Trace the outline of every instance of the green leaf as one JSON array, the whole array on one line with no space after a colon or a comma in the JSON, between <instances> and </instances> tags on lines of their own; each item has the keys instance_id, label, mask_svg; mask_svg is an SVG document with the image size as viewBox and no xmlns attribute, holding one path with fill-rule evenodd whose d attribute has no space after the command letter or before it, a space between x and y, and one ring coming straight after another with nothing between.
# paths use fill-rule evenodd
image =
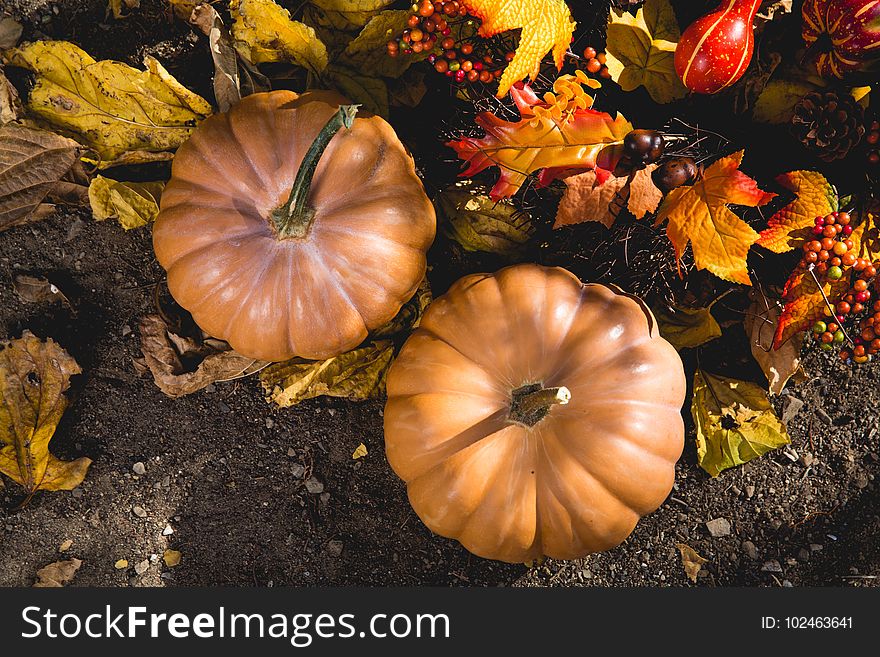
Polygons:
<instances>
[{"instance_id":1,"label":"green leaf","mask_svg":"<svg viewBox=\"0 0 880 657\"><path fill-rule=\"evenodd\" d=\"M677 305L673 305L672 309L660 308L654 311L662 337L672 344L679 351L685 348L694 348L721 336L721 328L711 313L711 306L703 308L689 308Z\"/></svg>"},{"instance_id":2,"label":"green leaf","mask_svg":"<svg viewBox=\"0 0 880 657\"><path fill-rule=\"evenodd\" d=\"M692 415L696 426L698 462L701 467L714 477L726 469L740 465L779 447L790 443L785 426L776 416L765 390L753 383L716 376L699 370L695 373L692 406Z\"/></svg>"},{"instance_id":3,"label":"green leaf","mask_svg":"<svg viewBox=\"0 0 880 657\"><path fill-rule=\"evenodd\" d=\"M117 181L98 175L90 183L88 193L93 216L97 220L116 219L127 230L138 228L153 222L159 212L159 200L165 185L165 182L125 182Z\"/></svg>"},{"instance_id":4,"label":"green leaf","mask_svg":"<svg viewBox=\"0 0 880 657\"><path fill-rule=\"evenodd\" d=\"M302 359L296 359L272 365L261 371L260 378L268 400L286 408L304 400L320 396L338 397L353 400L364 400L378 397L384 390L386 376L393 357L394 348L392 341L385 340L370 343L325 361L310 361Z\"/></svg>"},{"instance_id":5,"label":"green leaf","mask_svg":"<svg viewBox=\"0 0 880 657\"><path fill-rule=\"evenodd\" d=\"M477 186L470 181L464 181L440 193L435 201L435 206L443 222L444 233L468 251L482 251L512 258L521 256L534 232L530 215L520 211L509 201L494 201Z\"/></svg>"},{"instance_id":6,"label":"green leaf","mask_svg":"<svg viewBox=\"0 0 880 657\"><path fill-rule=\"evenodd\" d=\"M752 117L755 122L774 124L787 124L792 118L795 105L808 93L822 89L826 86L825 80L816 75L814 68L807 68L789 64L780 66L776 69L758 97L753 109Z\"/></svg>"},{"instance_id":7,"label":"green leaf","mask_svg":"<svg viewBox=\"0 0 880 657\"><path fill-rule=\"evenodd\" d=\"M320 80L327 86L337 91L354 103L360 104L367 111L387 119L389 115L389 98L387 86L383 79L364 75L357 71L340 65L332 64L324 71Z\"/></svg>"},{"instance_id":8,"label":"green leaf","mask_svg":"<svg viewBox=\"0 0 880 657\"><path fill-rule=\"evenodd\" d=\"M306 9L309 22L324 27L344 31L356 30L367 24L372 18L392 4L396 0L309 0L310 4Z\"/></svg>"}]
</instances>

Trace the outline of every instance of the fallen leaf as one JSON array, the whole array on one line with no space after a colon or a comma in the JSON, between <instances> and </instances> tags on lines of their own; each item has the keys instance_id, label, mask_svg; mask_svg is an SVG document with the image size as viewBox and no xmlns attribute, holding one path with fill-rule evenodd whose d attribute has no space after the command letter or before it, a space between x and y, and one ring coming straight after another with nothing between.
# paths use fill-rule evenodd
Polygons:
<instances>
[{"instance_id":1,"label":"fallen leaf","mask_svg":"<svg viewBox=\"0 0 880 657\"><path fill-rule=\"evenodd\" d=\"M49 444L68 402L63 393L68 389L70 377L81 372L75 360L55 342L50 339L42 341L26 330L21 338L4 343L0 352L0 445L0 472L25 488L29 496L39 490L55 491L75 489L83 480L92 461L85 456L70 462L61 461L49 453Z\"/></svg>"},{"instance_id":2,"label":"fallen leaf","mask_svg":"<svg viewBox=\"0 0 880 657\"><path fill-rule=\"evenodd\" d=\"M91 182L87 191L94 219L98 221L109 219L116 219L124 229L128 230L141 227L153 222L158 214L160 197L165 186L165 182L124 182L114 180L98 175Z\"/></svg>"},{"instance_id":3,"label":"fallen leaf","mask_svg":"<svg viewBox=\"0 0 880 657\"><path fill-rule=\"evenodd\" d=\"M663 104L685 97L688 92L675 70L674 63L675 50L681 35L670 0L648 0L633 17L628 11L612 9L607 30L606 63L612 79L627 93L643 85L654 101Z\"/></svg>"},{"instance_id":4,"label":"fallen leaf","mask_svg":"<svg viewBox=\"0 0 880 657\"><path fill-rule=\"evenodd\" d=\"M211 107L204 99L182 86L151 56L144 57L147 70L140 71L122 63L108 60L96 61L76 45L62 41L38 41L4 53L11 65L33 71L37 81L28 97L27 108L55 128L71 133L95 151L100 168L123 164L138 163L170 159L174 149L187 140L197 124L211 113Z\"/></svg>"},{"instance_id":5,"label":"fallen leaf","mask_svg":"<svg viewBox=\"0 0 880 657\"><path fill-rule=\"evenodd\" d=\"M363 27L375 16L390 5L394 4L395 0L309 0L309 4L319 10L314 16L317 23L325 27L343 31L349 31Z\"/></svg>"},{"instance_id":6,"label":"fallen leaf","mask_svg":"<svg viewBox=\"0 0 880 657\"><path fill-rule=\"evenodd\" d=\"M46 302L51 303L59 302L66 307L75 315L75 312L69 300L59 288L43 277L37 277L24 274L16 274L13 278L13 286L16 292L22 300L31 303L42 303Z\"/></svg>"},{"instance_id":7,"label":"fallen leaf","mask_svg":"<svg viewBox=\"0 0 880 657\"><path fill-rule=\"evenodd\" d=\"M801 247L804 241L813 238L811 230L814 226L816 217L823 217L839 209L838 196L837 191L821 172L814 171L794 171L780 175L775 179L778 184L795 195L795 199L777 212L769 219L767 228L761 232L757 244L775 253L783 253Z\"/></svg>"},{"instance_id":8,"label":"fallen leaf","mask_svg":"<svg viewBox=\"0 0 880 657\"><path fill-rule=\"evenodd\" d=\"M745 316L744 327L750 341L751 352L767 378L770 392L777 395L781 393L787 382L802 370L800 356L803 339L790 339L778 349L773 349L773 342L781 312L781 301L777 299L769 299L763 295L759 295L753 290L750 294L753 300Z\"/></svg>"},{"instance_id":9,"label":"fallen leaf","mask_svg":"<svg viewBox=\"0 0 880 657\"><path fill-rule=\"evenodd\" d=\"M208 38L209 49L214 66L213 85L214 95L220 112L226 112L241 99L240 83L238 67L239 55L234 46L231 35L217 12L211 5L201 4L194 8L191 14L190 22L200 29Z\"/></svg>"},{"instance_id":10,"label":"fallen leaf","mask_svg":"<svg viewBox=\"0 0 880 657\"><path fill-rule=\"evenodd\" d=\"M365 77L375 77L398 78L406 72L412 64L426 59L430 56L430 52L406 54L402 53L392 58L387 55L386 45L389 40L398 36L407 28L407 21L412 12L403 10L389 10L381 12L369 20L355 39L351 40L337 59L336 63L356 72Z\"/></svg>"},{"instance_id":11,"label":"fallen leaf","mask_svg":"<svg viewBox=\"0 0 880 657\"><path fill-rule=\"evenodd\" d=\"M73 544L73 540L69 539L64 540L58 548L59 552L65 552L69 550L72 546Z\"/></svg>"},{"instance_id":12,"label":"fallen leaf","mask_svg":"<svg viewBox=\"0 0 880 657\"><path fill-rule=\"evenodd\" d=\"M746 263L748 251L759 236L750 226L731 211L726 205L733 204L754 207L764 205L774 198L775 194L765 192L759 189L756 182L739 170L745 151L740 151L732 155L721 158L706 169L700 179L691 186L683 186L669 192L657 211L656 226L668 219L667 234L679 260L690 240L697 269L707 269L720 278L751 286Z\"/></svg>"},{"instance_id":13,"label":"fallen leaf","mask_svg":"<svg viewBox=\"0 0 880 657\"><path fill-rule=\"evenodd\" d=\"M113 17L117 20L127 18L128 14L123 11L123 7L128 9L139 8L140 6L140 0L108 0L108 13L112 13Z\"/></svg>"},{"instance_id":14,"label":"fallen leaf","mask_svg":"<svg viewBox=\"0 0 880 657\"><path fill-rule=\"evenodd\" d=\"M42 202L75 163L81 150L80 145L74 141L47 131L35 129L16 124L8 124L0 128L0 231L44 217L46 213L46 205Z\"/></svg>"},{"instance_id":15,"label":"fallen leaf","mask_svg":"<svg viewBox=\"0 0 880 657\"><path fill-rule=\"evenodd\" d=\"M14 47L18 42L23 31L23 27L20 23L10 16L0 16L0 49L6 49Z\"/></svg>"},{"instance_id":16,"label":"fallen leaf","mask_svg":"<svg viewBox=\"0 0 880 657\"><path fill-rule=\"evenodd\" d=\"M118 570L122 570L128 568L129 564L129 562L125 559L120 559L114 563L114 568Z\"/></svg>"},{"instance_id":17,"label":"fallen leaf","mask_svg":"<svg viewBox=\"0 0 880 657\"><path fill-rule=\"evenodd\" d=\"M359 71L335 64L330 64L322 75L321 80L325 86L337 91L349 100L362 106L366 111L383 117L387 119L390 113L388 88L386 83L381 78L362 75Z\"/></svg>"},{"instance_id":18,"label":"fallen leaf","mask_svg":"<svg viewBox=\"0 0 880 657\"><path fill-rule=\"evenodd\" d=\"M62 587L71 581L82 564L81 560L75 558L68 560L55 562L44 567L37 571L37 580L33 587L36 588L53 588Z\"/></svg>"},{"instance_id":19,"label":"fallen leaf","mask_svg":"<svg viewBox=\"0 0 880 657\"><path fill-rule=\"evenodd\" d=\"M23 109L16 89L9 81L0 67L0 127L20 118L23 114Z\"/></svg>"},{"instance_id":20,"label":"fallen leaf","mask_svg":"<svg viewBox=\"0 0 880 657\"><path fill-rule=\"evenodd\" d=\"M709 561L701 556L692 548L686 544L678 543L676 546L680 552L683 566L686 574L692 583L696 583L698 575L703 565Z\"/></svg>"},{"instance_id":21,"label":"fallen leaf","mask_svg":"<svg viewBox=\"0 0 880 657\"><path fill-rule=\"evenodd\" d=\"M373 339L397 337L410 332L419 325L423 313L433 300L431 289L426 277L416 292L391 321L383 327L372 332L370 337Z\"/></svg>"},{"instance_id":22,"label":"fallen leaf","mask_svg":"<svg viewBox=\"0 0 880 657\"><path fill-rule=\"evenodd\" d=\"M697 434L698 464L714 478L724 470L745 463L774 449L790 443L785 427L776 415L765 390L753 383L714 375L698 370L694 377L692 412Z\"/></svg>"},{"instance_id":23,"label":"fallen leaf","mask_svg":"<svg viewBox=\"0 0 880 657\"><path fill-rule=\"evenodd\" d=\"M174 550L166 549L163 554L163 560L166 566L172 568L176 567L180 562L182 557L181 552Z\"/></svg>"},{"instance_id":24,"label":"fallen leaf","mask_svg":"<svg viewBox=\"0 0 880 657\"><path fill-rule=\"evenodd\" d=\"M147 365L153 376L156 385L167 395L174 398L185 396L201 389L212 383L234 379L254 373L266 365L262 362L243 356L231 350L220 351L204 346L196 354L191 351L194 347L170 331L164 320L158 315L146 315L140 321L141 349ZM187 345L187 356L198 356L202 359L194 369L186 369L181 360L182 353L175 349L175 339L178 345Z\"/></svg>"},{"instance_id":25,"label":"fallen leaf","mask_svg":"<svg viewBox=\"0 0 880 657\"><path fill-rule=\"evenodd\" d=\"M470 177L492 166L500 167L501 174L489 197L496 200L514 195L530 174L544 169L542 185L568 169L587 170L598 167L613 171L620 156L620 146L632 127L619 113L616 117L590 109L593 100L583 89L587 76L578 76L561 76L554 84L554 92L549 92L541 99L527 87L511 91L522 118L517 122L506 121L488 112L478 114L475 121L486 133L483 138L463 137L448 144L467 165L460 177Z\"/></svg>"},{"instance_id":26,"label":"fallen leaf","mask_svg":"<svg viewBox=\"0 0 880 657\"><path fill-rule=\"evenodd\" d=\"M661 307L653 311L662 337L672 344L679 351L685 348L694 348L721 336L722 332L720 326L711 313L711 306L702 308L690 308L676 305L669 309Z\"/></svg>"},{"instance_id":27,"label":"fallen leaf","mask_svg":"<svg viewBox=\"0 0 880 657\"><path fill-rule=\"evenodd\" d=\"M495 201L468 181L443 190L437 197L435 203L444 233L459 244L467 251L481 251L513 258L522 256L531 237L535 231L529 214L518 209L514 204L503 200Z\"/></svg>"},{"instance_id":28,"label":"fallen leaf","mask_svg":"<svg viewBox=\"0 0 880 657\"><path fill-rule=\"evenodd\" d=\"M188 22L196 6L200 4L203 0L168 0L170 6L175 16L184 21Z\"/></svg>"},{"instance_id":29,"label":"fallen leaf","mask_svg":"<svg viewBox=\"0 0 880 657\"><path fill-rule=\"evenodd\" d=\"M291 19L290 12L271 0L230 0L229 10L234 22L231 29L236 47L247 60L255 64L271 62L287 62L307 69L315 74L319 74L328 66L328 54L326 46L317 36L313 28L302 23Z\"/></svg>"},{"instance_id":30,"label":"fallen leaf","mask_svg":"<svg viewBox=\"0 0 880 657\"><path fill-rule=\"evenodd\" d=\"M827 82L820 77L813 66L787 63L778 66L764 86L754 105L752 113L752 119L757 122L777 125L788 124L794 113L794 107L804 96L813 91L821 90L827 86Z\"/></svg>"},{"instance_id":31,"label":"fallen leaf","mask_svg":"<svg viewBox=\"0 0 880 657\"><path fill-rule=\"evenodd\" d=\"M558 71L562 68L564 56L570 45L576 24L565 0L460 0L460 4L466 8L470 14L480 19L482 23L479 29L480 36L487 38L507 31L521 29L520 39L513 58L506 68L499 82L498 97L503 98L513 85L527 77L533 80L537 79L542 61L547 53L551 51Z\"/></svg>"},{"instance_id":32,"label":"fallen leaf","mask_svg":"<svg viewBox=\"0 0 880 657\"><path fill-rule=\"evenodd\" d=\"M393 342L385 340L370 343L324 361L310 361L296 358L289 361L268 366L261 372L260 378L268 400L286 408L304 400L320 396L339 397L357 401L375 398L384 391L385 379L394 353Z\"/></svg>"},{"instance_id":33,"label":"fallen leaf","mask_svg":"<svg viewBox=\"0 0 880 657\"><path fill-rule=\"evenodd\" d=\"M782 297L784 306L778 322L773 344L774 349L780 349L797 334L810 328L816 321L829 315L828 305L834 306L848 291L851 285L851 274L835 281L821 279L810 270L798 267L791 275L785 285ZM854 230L850 237L853 242L853 252L859 253L862 247L862 237L866 224L862 223Z\"/></svg>"},{"instance_id":34,"label":"fallen leaf","mask_svg":"<svg viewBox=\"0 0 880 657\"><path fill-rule=\"evenodd\" d=\"M651 173L657 168L657 164L652 164L627 176L614 176L611 172L592 170L564 178L566 190L560 202L553 227L554 229L590 221L596 221L610 228L621 213L627 208L636 219L641 219L647 214L655 211L662 199L662 193L652 182Z\"/></svg>"},{"instance_id":35,"label":"fallen leaf","mask_svg":"<svg viewBox=\"0 0 880 657\"><path fill-rule=\"evenodd\" d=\"M364 443L360 443L354 451L352 455L352 460L357 460L367 456L368 452L367 448Z\"/></svg>"}]
</instances>

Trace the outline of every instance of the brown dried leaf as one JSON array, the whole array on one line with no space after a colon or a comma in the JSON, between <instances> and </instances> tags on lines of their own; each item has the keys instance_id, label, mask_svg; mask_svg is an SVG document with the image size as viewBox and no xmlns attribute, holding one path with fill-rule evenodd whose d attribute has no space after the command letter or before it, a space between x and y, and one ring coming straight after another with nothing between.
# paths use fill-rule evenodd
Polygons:
<instances>
[{"instance_id":1,"label":"brown dried leaf","mask_svg":"<svg viewBox=\"0 0 880 657\"><path fill-rule=\"evenodd\" d=\"M140 321L141 347L147 365L153 376L155 383L166 395L175 398L187 395L197 391L212 383L228 380L253 373L264 367L265 363L241 355L231 350L221 351L212 350L198 364L195 370L185 368L181 360L182 355L175 348L175 343L171 336L177 339L177 344L189 344L181 342L179 337L172 333L160 315L146 315Z\"/></svg>"},{"instance_id":2,"label":"brown dried leaf","mask_svg":"<svg viewBox=\"0 0 880 657\"><path fill-rule=\"evenodd\" d=\"M0 231L45 217L48 213L42 202L76 161L81 147L77 142L53 133L11 123L0 128Z\"/></svg>"},{"instance_id":3,"label":"brown dried leaf","mask_svg":"<svg viewBox=\"0 0 880 657\"><path fill-rule=\"evenodd\" d=\"M0 49L12 48L17 44L23 31L23 26L10 16L2 16L0 19Z\"/></svg>"},{"instance_id":4,"label":"brown dried leaf","mask_svg":"<svg viewBox=\"0 0 880 657\"><path fill-rule=\"evenodd\" d=\"M676 545L680 552L683 566L686 573L691 582L696 583L698 575L703 565L709 561L700 555L692 548L685 544L680 543Z\"/></svg>"},{"instance_id":5,"label":"brown dried leaf","mask_svg":"<svg viewBox=\"0 0 880 657\"><path fill-rule=\"evenodd\" d=\"M662 198L662 194L651 180L651 172L658 167L655 163L630 176L610 177L601 182L608 173L604 172L601 179L595 169L563 179L567 187L558 209L554 228L590 221L597 221L610 228L622 211L627 208L637 220L656 210Z\"/></svg>"},{"instance_id":6,"label":"brown dried leaf","mask_svg":"<svg viewBox=\"0 0 880 657\"><path fill-rule=\"evenodd\" d=\"M23 116L23 109L16 89L7 79L2 69L0 69L0 127Z\"/></svg>"},{"instance_id":7,"label":"brown dried leaf","mask_svg":"<svg viewBox=\"0 0 880 657\"><path fill-rule=\"evenodd\" d=\"M55 562L44 567L37 571L37 580L33 587L36 588L53 588L62 587L71 581L82 564L81 560L75 558L68 560Z\"/></svg>"},{"instance_id":8,"label":"brown dried leaf","mask_svg":"<svg viewBox=\"0 0 880 657\"><path fill-rule=\"evenodd\" d=\"M794 336L777 349L772 348L782 307L780 299L769 299L753 291L750 295L753 300L746 314L744 324L745 330L750 339L751 352L769 381L769 391L774 394L780 394L788 381L797 374L803 372L800 359L800 354L805 334L801 333Z\"/></svg>"},{"instance_id":9,"label":"brown dried leaf","mask_svg":"<svg viewBox=\"0 0 880 657\"><path fill-rule=\"evenodd\" d=\"M43 277L37 277L24 274L16 274L13 279L13 285L14 289L21 299L27 302L34 303L48 302L51 303L60 302L75 314L75 310L69 300L59 288Z\"/></svg>"}]
</instances>

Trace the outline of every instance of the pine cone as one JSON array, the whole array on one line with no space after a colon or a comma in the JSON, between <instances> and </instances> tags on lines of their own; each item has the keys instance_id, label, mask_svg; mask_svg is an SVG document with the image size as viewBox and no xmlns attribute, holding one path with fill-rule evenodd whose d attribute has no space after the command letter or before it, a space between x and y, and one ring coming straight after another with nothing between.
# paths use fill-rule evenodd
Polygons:
<instances>
[{"instance_id":1,"label":"pine cone","mask_svg":"<svg viewBox=\"0 0 880 657\"><path fill-rule=\"evenodd\" d=\"M865 132L864 117L864 108L849 95L829 92L810 92L796 106L791 122L793 132L801 141L807 149L813 152L822 160L828 162L844 158L860 141Z\"/></svg>"}]
</instances>

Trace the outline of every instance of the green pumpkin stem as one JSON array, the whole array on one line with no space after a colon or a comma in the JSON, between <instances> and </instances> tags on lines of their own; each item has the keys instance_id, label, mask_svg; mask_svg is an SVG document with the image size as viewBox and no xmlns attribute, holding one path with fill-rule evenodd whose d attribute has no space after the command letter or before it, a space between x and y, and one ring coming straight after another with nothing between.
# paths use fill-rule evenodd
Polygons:
<instances>
[{"instance_id":1,"label":"green pumpkin stem","mask_svg":"<svg viewBox=\"0 0 880 657\"><path fill-rule=\"evenodd\" d=\"M509 419L517 423L531 427L541 421L550 411L554 405L563 405L568 404L571 398L571 391L566 387L545 388L540 384L531 384L519 388L513 391L509 415Z\"/></svg>"},{"instance_id":2,"label":"green pumpkin stem","mask_svg":"<svg viewBox=\"0 0 880 657\"><path fill-rule=\"evenodd\" d=\"M327 147L333 138L342 128L351 129L360 105L341 105L338 110L320 131L304 156L293 185L287 202L272 213L272 220L280 239L302 238L307 235L315 215L315 210L308 205L312 182L319 162Z\"/></svg>"}]
</instances>

